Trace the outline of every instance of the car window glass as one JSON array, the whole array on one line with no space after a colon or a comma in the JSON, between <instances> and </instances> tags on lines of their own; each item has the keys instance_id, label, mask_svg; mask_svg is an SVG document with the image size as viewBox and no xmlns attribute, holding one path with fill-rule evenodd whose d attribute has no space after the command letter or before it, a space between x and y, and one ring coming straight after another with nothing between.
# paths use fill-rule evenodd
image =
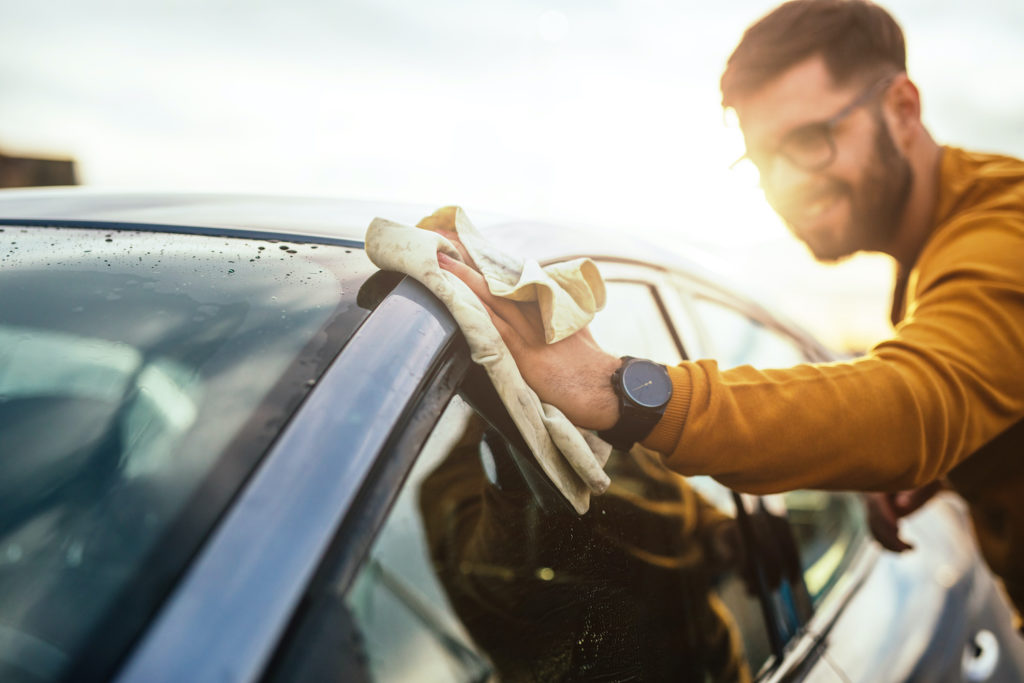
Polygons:
<instances>
[{"instance_id":1,"label":"car window glass","mask_svg":"<svg viewBox=\"0 0 1024 683\"><path fill-rule=\"evenodd\" d=\"M865 538L865 522L862 508L856 494L801 490L787 493L783 495L788 516L800 553L806 586L812 600L816 606L835 584L852 561Z\"/></svg>"},{"instance_id":2,"label":"car window glass","mask_svg":"<svg viewBox=\"0 0 1024 683\"><path fill-rule=\"evenodd\" d=\"M327 333L351 311L340 295L342 260L366 261L337 247L300 247L218 237L55 228L5 229L0 273L0 533L0 673L37 669L44 681L100 651L86 644L102 636L104 652L131 638L132 614L144 620L216 516L218 504L237 486L343 339ZM217 471L216 492L191 505L190 500ZM365 315L352 312L351 328ZM175 529L175 543L162 542ZM225 460L227 452L246 455Z\"/></svg>"},{"instance_id":3,"label":"car window glass","mask_svg":"<svg viewBox=\"0 0 1024 683\"><path fill-rule=\"evenodd\" d=\"M458 443L473 417L473 411L456 395L424 446L419 459L402 489L361 570L346 595L346 603L365 644L366 664L374 680L434 680L438 681L481 680L481 673L489 670L489 663L475 652L471 639L453 613L434 570L419 508L419 491L430 472Z\"/></svg>"},{"instance_id":4,"label":"car window glass","mask_svg":"<svg viewBox=\"0 0 1024 683\"><path fill-rule=\"evenodd\" d=\"M766 326L731 307L697 295L693 300L694 307L709 336L708 342L712 355L723 369L745 364L749 364L759 368L784 368L807 361L806 354L796 341Z\"/></svg>"},{"instance_id":5,"label":"car window glass","mask_svg":"<svg viewBox=\"0 0 1024 683\"><path fill-rule=\"evenodd\" d=\"M473 680L731 680L761 666L769 654L763 618L758 603L748 595L736 567L714 554L712 537L732 519L701 496L680 476L666 470L658 455L638 447L629 453L614 453L606 468L613 479L609 492L592 498L590 511L582 516L540 505L525 481L513 445L457 397L444 412L344 598L360 648L361 675L370 680L468 681Z\"/></svg>"},{"instance_id":6,"label":"car window glass","mask_svg":"<svg viewBox=\"0 0 1024 683\"><path fill-rule=\"evenodd\" d=\"M785 507L799 552L807 590L813 603L818 604L840 577L852 559L863 537L863 516L855 499L849 494L815 491L794 491L784 495ZM809 361L804 350L795 340L746 316L733 308L699 295L692 300L708 331L710 347L715 350L714 356L723 368L747 364L760 368L783 368Z\"/></svg>"},{"instance_id":7,"label":"car window glass","mask_svg":"<svg viewBox=\"0 0 1024 683\"><path fill-rule=\"evenodd\" d=\"M617 356L627 355L652 359L664 364L678 364L682 358L669 326L658 303L654 289L649 284L615 280L606 282L607 298L606 307L596 315L590 326L594 338L604 349Z\"/></svg>"}]
</instances>

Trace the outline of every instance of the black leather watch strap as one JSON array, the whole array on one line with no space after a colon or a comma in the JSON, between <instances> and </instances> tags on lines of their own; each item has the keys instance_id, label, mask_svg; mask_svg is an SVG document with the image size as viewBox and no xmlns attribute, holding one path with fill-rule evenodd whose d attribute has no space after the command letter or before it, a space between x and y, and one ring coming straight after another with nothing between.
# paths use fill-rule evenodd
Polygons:
<instances>
[{"instance_id":1,"label":"black leather watch strap","mask_svg":"<svg viewBox=\"0 0 1024 683\"><path fill-rule=\"evenodd\" d=\"M618 450L628 450L635 443L644 439L653 429L664 413L672 393L672 385L665 367L650 361L626 356L617 370L611 376L612 387L619 399L620 414L618 422L612 427L597 434ZM636 393L638 387L643 388L643 395ZM627 385L627 380L633 384Z\"/></svg>"}]
</instances>

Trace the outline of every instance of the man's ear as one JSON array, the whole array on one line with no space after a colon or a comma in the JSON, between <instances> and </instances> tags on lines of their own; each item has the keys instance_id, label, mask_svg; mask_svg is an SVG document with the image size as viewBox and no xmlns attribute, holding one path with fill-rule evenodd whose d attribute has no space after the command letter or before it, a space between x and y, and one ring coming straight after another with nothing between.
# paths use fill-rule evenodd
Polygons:
<instances>
[{"instance_id":1,"label":"man's ear","mask_svg":"<svg viewBox=\"0 0 1024 683\"><path fill-rule=\"evenodd\" d=\"M913 144L922 130L920 94L915 84L904 74L899 74L888 89L884 99L884 109L895 143L905 153Z\"/></svg>"}]
</instances>

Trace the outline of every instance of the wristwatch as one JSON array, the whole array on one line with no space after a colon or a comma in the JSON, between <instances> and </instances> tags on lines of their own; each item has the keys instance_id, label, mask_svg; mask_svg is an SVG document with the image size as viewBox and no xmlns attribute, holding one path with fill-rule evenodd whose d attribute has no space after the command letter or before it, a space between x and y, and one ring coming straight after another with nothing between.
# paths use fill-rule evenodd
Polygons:
<instances>
[{"instance_id":1,"label":"wristwatch","mask_svg":"<svg viewBox=\"0 0 1024 683\"><path fill-rule=\"evenodd\" d=\"M618 422L611 428L598 432L598 436L619 450L628 450L635 443L644 439L653 429L663 414L672 395L672 384L665 366L647 360L624 356L621 365L611 376L611 384L619 400L620 413Z\"/></svg>"}]
</instances>

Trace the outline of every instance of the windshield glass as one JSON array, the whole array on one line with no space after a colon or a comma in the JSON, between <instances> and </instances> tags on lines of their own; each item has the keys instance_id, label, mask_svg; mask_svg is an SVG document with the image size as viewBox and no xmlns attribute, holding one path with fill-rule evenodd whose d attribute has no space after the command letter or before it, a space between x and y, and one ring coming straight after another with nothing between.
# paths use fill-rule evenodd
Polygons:
<instances>
[{"instance_id":1,"label":"windshield glass","mask_svg":"<svg viewBox=\"0 0 1024 683\"><path fill-rule=\"evenodd\" d=\"M305 394L367 312L355 304L355 287L373 269L360 249L205 236L77 229L6 227L0 235L0 680L38 680L101 672L150 615L229 499Z\"/></svg>"}]
</instances>

